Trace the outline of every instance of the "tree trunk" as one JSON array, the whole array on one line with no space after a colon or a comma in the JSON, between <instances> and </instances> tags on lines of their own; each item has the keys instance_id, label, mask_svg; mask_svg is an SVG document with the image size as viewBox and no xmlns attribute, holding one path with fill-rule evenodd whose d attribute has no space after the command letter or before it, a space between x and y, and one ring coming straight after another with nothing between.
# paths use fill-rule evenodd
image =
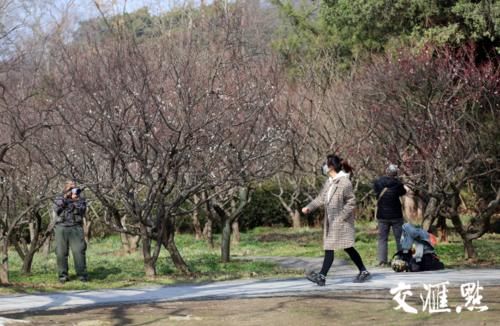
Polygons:
<instances>
[{"instance_id":1,"label":"tree trunk","mask_svg":"<svg viewBox=\"0 0 500 326\"><path fill-rule=\"evenodd\" d=\"M464 244L465 254L466 259L470 259L471 260L477 258L476 252L472 242L472 240L464 240Z\"/></svg>"},{"instance_id":2,"label":"tree trunk","mask_svg":"<svg viewBox=\"0 0 500 326\"><path fill-rule=\"evenodd\" d=\"M417 215L416 213L417 220L419 223L419 224L423 223L424 214L426 205L423 199L418 196L416 196L417 208Z\"/></svg>"},{"instance_id":3,"label":"tree trunk","mask_svg":"<svg viewBox=\"0 0 500 326\"><path fill-rule=\"evenodd\" d=\"M434 222L437 216L438 206L438 201L436 198L432 197L426 207L422 223L422 226L424 230L428 231Z\"/></svg>"},{"instance_id":4,"label":"tree trunk","mask_svg":"<svg viewBox=\"0 0 500 326\"><path fill-rule=\"evenodd\" d=\"M213 232L213 223L212 219L208 219L206 223L205 224L203 231L203 235L205 239L208 243L211 249L215 248L214 247Z\"/></svg>"},{"instance_id":5,"label":"tree trunk","mask_svg":"<svg viewBox=\"0 0 500 326\"><path fill-rule=\"evenodd\" d=\"M289 215L292 226L294 229L299 228L301 227L300 214L298 210L292 208L292 205L287 204L283 198L281 196L282 192L281 194L276 196L279 199L282 206L287 212Z\"/></svg>"},{"instance_id":6,"label":"tree trunk","mask_svg":"<svg viewBox=\"0 0 500 326\"><path fill-rule=\"evenodd\" d=\"M405 217L408 222L415 224L421 225L423 222L423 210L424 204L423 200L410 190L408 190L407 194L402 197L402 201L403 211Z\"/></svg>"},{"instance_id":7,"label":"tree trunk","mask_svg":"<svg viewBox=\"0 0 500 326\"><path fill-rule=\"evenodd\" d=\"M138 244L140 239L140 236L125 234L127 233L121 233L120 236L121 237L122 249L125 252L129 254L136 252L138 248Z\"/></svg>"},{"instance_id":8,"label":"tree trunk","mask_svg":"<svg viewBox=\"0 0 500 326\"><path fill-rule=\"evenodd\" d=\"M448 235L447 228L440 228L442 227L438 228L438 236L437 234L440 243L448 243Z\"/></svg>"},{"instance_id":9,"label":"tree trunk","mask_svg":"<svg viewBox=\"0 0 500 326\"><path fill-rule=\"evenodd\" d=\"M130 254L130 248L128 240L128 235L124 233L120 233L121 242L122 246L122 251Z\"/></svg>"},{"instance_id":10,"label":"tree trunk","mask_svg":"<svg viewBox=\"0 0 500 326\"><path fill-rule=\"evenodd\" d=\"M38 225L34 222L30 222L28 228L29 226L30 244L34 243L37 239L36 240L38 233Z\"/></svg>"},{"instance_id":11,"label":"tree trunk","mask_svg":"<svg viewBox=\"0 0 500 326\"><path fill-rule=\"evenodd\" d=\"M289 212L290 217L292 221L292 226L294 229L301 228L301 223L300 214L298 210L296 209L292 210L294 211Z\"/></svg>"},{"instance_id":12,"label":"tree trunk","mask_svg":"<svg viewBox=\"0 0 500 326\"><path fill-rule=\"evenodd\" d=\"M21 270L21 274L31 274L32 265L34 256L41 246L45 238L40 234L41 216L35 213L34 216L35 217L34 221L29 223L29 232L30 238L28 243L24 237L20 237L13 235L12 239L21 259L23 260L23 264Z\"/></svg>"},{"instance_id":13,"label":"tree trunk","mask_svg":"<svg viewBox=\"0 0 500 326\"><path fill-rule=\"evenodd\" d=\"M446 217L440 215L438 218L437 226L439 242L442 243L448 243L448 239L447 235L448 235L446 223Z\"/></svg>"},{"instance_id":14,"label":"tree trunk","mask_svg":"<svg viewBox=\"0 0 500 326\"><path fill-rule=\"evenodd\" d=\"M464 230L463 225L458 214L453 214L451 218L454 225L454 227L458 234L461 236L464 246L465 255L466 259L472 259L476 258L476 255L474 247L471 239L468 239L466 230Z\"/></svg>"},{"instance_id":15,"label":"tree trunk","mask_svg":"<svg viewBox=\"0 0 500 326\"><path fill-rule=\"evenodd\" d=\"M199 211L197 210L195 210L192 215L193 229L194 227L195 238L196 240L200 240L203 239L203 233L199 219Z\"/></svg>"},{"instance_id":16,"label":"tree trunk","mask_svg":"<svg viewBox=\"0 0 500 326\"><path fill-rule=\"evenodd\" d=\"M497 189L496 198L489 203L486 207L482 207L479 214L476 217L476 223L465 228L462 224L458 214L458 209L460 197L458 191L452 202L452 206L453 210L452 219L455 228L462 238L464 245L465 254L467 259L475 259L477 255L472 241L480 237L489 230L491 217L500 207L500 189Z\"/></svg>"},{"instance_id":17,"label":"tree trunk","mask_svg":"<svg viewBox=\"0 0 500 326\"><path fill-rule=\"evenodd\" d=\"M27 251L23 260L22 273L26 275L31 274L32 264L34 256L36 252L36 250L34 250L30 249L28 252Z\"/></svg>"},{"instance_id":18,"label":"tree trunk","mask_svg":"<svg viewBox=\"0 0 500 326\"><path fill-rule=\"evenodd\" d=\"M213 218L213 213L210 206L207 201L207 220L204 226L203 231L203 235L205 239L212 250L214 248L213 233L213 222L214 216Z\"/></svg>"},{"instance_id":19,"label":"tree trunk","mask_svg":"<svg viewBox=\"0 0 500 326\"><path fill-rule=\"evenodd\" d=\"M230 220L226 215L223 220L223 226L221 244L221 256L222 262L226 263L230 261L230 248L231 228L231 224Z\"/></svg>"},{"instance_id":20,"label":"tree trunk","mask_svg":"<svg viewBox=\"0 0 500 326\"><path fill-rule=\"evenodd\" d=\"M233 233L232 242L234 244L239 244L241 239L241 237L239 229L239 221L237 218L232 224L232 235Z\"/></svg>"},{"instance_id":21,"label":"tree trunk","mask_svg":"<svg viewBox=\"0 0 500 326\"><path fill-rule=\"evenodd\" d=\"M51 243L52 237L51 235L47 237L42 247L42 251L43 255L47 257L50 253Z\"/></svg>"},{"instance_id":22,"label":"tree trunk","mask_svg":"<svg viewBox=\"0 0 500 326\"><path fill-rule=\"evenodd\" d=\"M88 244L91 237L91 233L92 227L91 229L92 223L92 221L86 218L85 217L83 225L84 235L85 242Z\"/></svg>"},{"instance_id":23,"label":"tree trunk","mask_svg":"<svg viewBox=\"0 0 500 326\"><path fill-rule=\"evenodd\" d=\"M193 213L192 215L192 219L195 236L195 240L199 240L203 239L203 233L199 219L199 208L196 208ZM200 200L198 196L194 196L194 202L197 207L200 201Z\"/></svg>"},{"instance_id":24,"label":"tree trunk","mask_svg":"<svg viewBox=\"0 0 500 326\"><path fill-rule=\"evenodd\" d=\"M18 238L17 234L13 234L11 239L10 243L13 243L13 245L18 255L21 259L22 260L24 260L25 254L26 250L27 251L25 242L23 245L22 241L24 240Z\"/></svg>"},{"instance_id":25,"label":"tree trunk","mask_svg":"<svg viewBox=\"0 0 500 326\"><path fill-rule=\"evenodd\" d=\"M135 253L138 249L139 248L140 236L136 235L129 235L128 237L128 241L129 245L130 253Z\"/></svg>"},{"instance_id":26,"label":"tree trunk","mask_svg":"<svg viewBox=\"0 0 500 326\"><path fill-rule=\"evenodd\" d=\"M144 264L145 276L149 278L154 278L156 275L156 268L155 264L152 259L146 259L145 257L144 262Z\"/></svg>"},{"instance_id":27,"label":"tree trunk","mask_svg":"<svg viewBox=\"0 0 500 326\"><path fill-rule=\"evenodd\" d=\"M144 268L146 277L155 277L156 275L156 259L154 259L151 255L151 241L152 240L147 237L147 233L146 226L145 226L141 224L141 232L143 236L142 243L142 248L144 264Z\"/></svg>"},{"instance_id":28,"label":"tree trunk","mask_svg":"<svg viewBox=\"0 0 500 326\"><path fill-rule=\"evenodd\" d=\"M175 243L175 218L169 215L166 219L167 226L164 229L164 234L162 237L162 241L164 246L169 253L171 258L174 265L182 274L186 275L190 275L191 271L181 255Z\"/></svg>"},{"instance_id":29,"label":"tree trunk","mask_svg":"<svg viewBox=\"0 0 500 326\"><path fill-rule=\"evenodd\" d=\"M39 232L32 232L31 227L30 228L30 233L31 241L29 244L25 243L25 251L24 249L22 260L23 260L22 273L25 274L30 274L32 266L33 258L39 247L38 245L40 240L41 241Z\"/></svg>"},{"instance_id":30,"label":"tree trunk","mask_svg":"<svg viewBox=\"0 0 500 326\"><path fill-rule=\"evenodd\" d=\"M192 273L191 272L188 266L181 255L176 246L173 236L166 242L165 246L170 255L171 258L174 265L182 274L186 275L190 275Z\"/></svg>"},{"instance_id":31,"label":"tree trunk","mask_svg":"<svg viewBox=\"0 0 500 326\"><path fill-rule=\"evenodd\" d=\"M0 284L6 285L9 284L8 271L8 264L6 260L4 264L3 262L0 266Z\"/></svg>"},{"instance_id":32,"label":"tree trunk","mask_svg":"<svg viewBox=\"0 0 500 326\"><path fill-rule=\"evenodd\" d=\"M8 273L9 269L8 260L8 241L9 240L5 239L4 240L0 242L0 284L6 285L9 284L9 280Z\"/></svg>"},{"instance_id":33,"label":"tree trunk","mask_svg":"<svg viewBox=\"0 0 500 326\"><path fill-rule=\"evenodd\" d=\"M461 236L464 246L465 255L466 259L472 259L476 258L476 254L475 250L473 246L472 239L469 239L466 231L463 225L458 212L458 208L460 204L459 192L457 191L451 199L450 212L452 222L457 233Z\"/></svg>"}]
</instances>

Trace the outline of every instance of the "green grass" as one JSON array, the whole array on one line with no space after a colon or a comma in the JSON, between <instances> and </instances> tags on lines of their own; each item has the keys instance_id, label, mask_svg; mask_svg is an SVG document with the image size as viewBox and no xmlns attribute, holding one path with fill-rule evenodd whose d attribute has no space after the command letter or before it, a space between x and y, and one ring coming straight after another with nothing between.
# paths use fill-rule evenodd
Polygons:
<instances>
[{"instance_id":1,"label":"green grass","mask_svg":"<svg viewBox=\"0 0 500 326\"><path fill-rule=\"evenodd\" d=\"M10 253L10 275L11 286L0 288L0 293L72 290L112 288L158 284L173 284L181 282L200 282L212 280L223 280L241 278L261 278L300 275L300 272L283 269L270 262L257 262L244 258L251 256L277 256L322 257L322 230L305 228L297 230L289 228L258 228L242 234L240 245L231 245L231 256L240 258L227 263L220 263L220 239L216 237L215 248L211 249L204 241L196 241L192 235L176 235L176 242L182 255L194 273L194 277L186 278L177 272L166 251L162 250L157 266L158 276L153 279L144 277L142 256L140 251L133 254L122 254L119 236L92 240L88 247L87 256L88 269L91 282L83 283L75 280L71 255L69 261L71 282L62 285L57 282L55 254L53 252L46 256L40 253L35 256L31 275L22 275L20 271L22 263L14 251ZM456 235L449 235L450 242L439 244L437 248L438 254L447 267L465 267L500 266L500 258L498 254L500 247L500 234L488 234L473 242L480 258L474 262L465 262L462 243ZM357 223L356 246L367 266L374 266L377 262L377 240L376 223ZM395 243L392 238L389 242L389 252L391 256L395 251ZM344 251L339 251L335 257L349 260Z\"/></svg>"},{"instance_id":2,"label":"green grass","mask_svg":"<svg viewBox=\"0 0 500 326\"><path fill-rule=\"evenodd\" d=\"M318 229L305 229L295 230L288 228L258 228L243 235L241 244L232 250L232 255L255 256L285 256L308 257L322 257L322 231ZM463 244L458 235L451 233L449 237L449 243L439 243L436 250L439 257L447 267L459 268L464 267L468 268L489 266L500 267L500 256L496 253L500 252L500 234L487 234L473 242L478 258L474 261L465 261ZM377 237L376 222L356 223L356 247L367 266L375 266L377 262ZM396 246L392 232L389 238L389 259L396 251ZM335 254L338 258L349 260L348 255L342 250Z\"/></svg>"}]
</instances>

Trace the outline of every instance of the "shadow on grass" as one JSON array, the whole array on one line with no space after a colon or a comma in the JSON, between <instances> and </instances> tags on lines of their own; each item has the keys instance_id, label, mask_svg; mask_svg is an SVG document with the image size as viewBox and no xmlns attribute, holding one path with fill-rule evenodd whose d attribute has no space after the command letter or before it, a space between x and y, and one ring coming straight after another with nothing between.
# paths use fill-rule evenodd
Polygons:
<instances>
[{"instance_id":1,"label":"shadow on grass","mask_svg":"<svg viewBox=\"0 0 500 326\"><path fill-rule=\"evenodd\" d=\"M17 283L2 284L1 287L4 289L16 294L31 294L32 290L32 288L23 283L19 283L15 282Z\"/></svg>"},{"instance_id":2,"label":"shadow on grass","mask_svg":"<svg viewBox=\"0 0 500 326\"><path fill-rule=\"evenodd\" d=\"M100 266L96 268L95 268L90 271L89 272L89 277L93 280L102 280L106 279L110 276L113 276L121 273L122 271L121 269L116 267L108 268Z\"/></svg>"}]
</instances>

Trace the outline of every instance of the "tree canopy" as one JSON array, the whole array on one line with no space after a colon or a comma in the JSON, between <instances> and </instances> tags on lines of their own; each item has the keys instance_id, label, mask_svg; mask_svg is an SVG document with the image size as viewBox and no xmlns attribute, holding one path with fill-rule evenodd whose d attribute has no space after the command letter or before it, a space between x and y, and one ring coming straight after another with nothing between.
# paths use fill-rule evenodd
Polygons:
<instances>
[{"instance_id":1,"label":"tree canopy","mask_svg":"<svg viewBox=\"0 0 500 326\"><path fill-rule=\"evenodd\" d=\"M328 56L341 59L344 63L364 58L372 54L407 46L419 48L426 44L459 46L472 41L482 50L482 54L492 55L500 52L500 3L490 0L448 0L444 1L432 0L340 0L304 1L299 4L295 1L283 0L270 0L279 8L289 23L289 27L283 30L285 39L276 43L285 60L293 63L294 58Z\"/></svg>"}]
</instances>

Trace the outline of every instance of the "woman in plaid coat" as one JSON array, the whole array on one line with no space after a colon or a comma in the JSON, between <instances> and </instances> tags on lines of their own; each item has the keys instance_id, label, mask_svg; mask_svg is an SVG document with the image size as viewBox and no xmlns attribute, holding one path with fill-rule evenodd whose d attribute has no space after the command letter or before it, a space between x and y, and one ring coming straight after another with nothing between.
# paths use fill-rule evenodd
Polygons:
<instances>
[{"instance_id":1,"label":"woman in plaid coat","mask_svg":"<svg viewBox=\"0 0 500 326\"><path fill-rule=\"evenodd\" d=\"M326 276L333 262L335 250L344 249L359 269L359 273L354 280L354 282L363 282L369 278L370 274L366 269L358 252L354 247L355 237L354 217L355 199L351 182L349 176L352 169L347 163L336 155L328 155L326 162L322 167L323 173L329 176L318 196L301 211L306 215L322 206L325 210L323 243L325 254L322 268L319 273L311 272L306 276L309 280L321 286L325 285Z\"/></svg>"}]
</instances>

